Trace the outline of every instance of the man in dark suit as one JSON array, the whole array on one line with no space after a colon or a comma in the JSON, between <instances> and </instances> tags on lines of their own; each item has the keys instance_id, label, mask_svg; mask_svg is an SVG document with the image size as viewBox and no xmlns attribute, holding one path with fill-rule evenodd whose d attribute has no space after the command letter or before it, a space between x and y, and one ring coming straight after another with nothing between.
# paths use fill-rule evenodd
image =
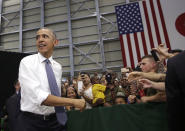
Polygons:
<instances>
[{"instance_id":1,"label":"man in dark suit","mask_svg":"<svg viewBox=\"0 0 185 131\"><path fill-rule=\"evenodd\" d=\"M17 118L19 114L20 108L20 97L21 97L19 92L20 88L20 84L19 81L16 81L14 85L16 93L14 94L7 100L6 105L8 116L8 124L10 131L15 131L16 128L18 124L17 123Z\"/></svg>"},{"instance_id":2,"label":"man in dark suit","mask_svg":"<svg viewBox=\"0 0 185 131\"><path fill-rule=\"evenodd\" d=\"M169 131L177 131L181 130L184 131L185 129L185 51L183 51L183 52L169 59L167 65L166 86L165 84L166 89L167 99L167 104L169 127Z\"/></svg>"}]
</instances>

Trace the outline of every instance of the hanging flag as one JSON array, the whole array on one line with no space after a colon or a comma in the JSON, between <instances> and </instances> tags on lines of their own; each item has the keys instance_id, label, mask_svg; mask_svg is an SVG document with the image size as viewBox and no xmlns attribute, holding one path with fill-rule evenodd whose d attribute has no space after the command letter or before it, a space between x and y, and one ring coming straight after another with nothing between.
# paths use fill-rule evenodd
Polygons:
<instances>
[{"instance_id":1,"label":"hanging flag","mask_svg":"<svg viewBox=\"0 0 185 131\"><path fill-rule=\"evenodd\" d=\"M163 10L165 21L166 19L166 25L168 32L169 37L172 49L181 49L185 50L185 0L161 0L161 5Z\"/></svg>"},{"instance_id":2,"label":"hanging flag","mask_svg":"<svg viewBox=\"0 0 185 131\"><path fill-rule=\"evenodd\" d=\"M167 48L171 49L170 43L166 27L160 0L144 0L146 1L142 1L131 3L126 4L118 6L115 7L117 17L118 31L119 29L121 48L122 52L123 64L126 68L126 66L134 68L141 59L141 57L145 55L150 54L151 48L157 47L160 43L165 43Z\"/></svg>"}]
</instances>

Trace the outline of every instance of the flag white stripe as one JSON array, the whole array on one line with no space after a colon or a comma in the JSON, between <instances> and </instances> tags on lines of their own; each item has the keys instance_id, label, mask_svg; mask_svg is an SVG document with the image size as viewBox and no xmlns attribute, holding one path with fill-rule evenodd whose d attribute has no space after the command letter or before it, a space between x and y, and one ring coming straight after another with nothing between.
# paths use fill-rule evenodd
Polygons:
<instances>
[{"instance_id":1,"label":"flag white stripe","mask_svg":"<svg viewBox=\"0 0 185 131\"><path fill-rule=\"evenodd\" d=\"M141 57L145 56L144 55L144 51L143 44L141 36L141 33L139 32L138 31L137 36L139 45L139 49ZM138 60L138 62L139 62L139 61Z\"/></svg>"},{"instance_id":2,"label":"flag white stripe","mask_svg":"<svg viewBox=\"0 0 185 131\"><path fill-rule=\"evenodd\" d=\"M135 44L133 33L131 33L130 36L131 43L132 47L133 57L134 61L134 65L137 65L138 61L137 56Z\"/></svg>"},{"instance_id":3,"label":"flag white stripe","mask_svg":"<svg viewBox=\"0 0 185 131\"><path fill-rule=\"evenodd\" d=\"M129 53L128 44L127 40L126 35L122 35L123 39L124 45L123 45L125 49L126 60L128 68L129 67L131 67L131 65Z\"/></svg>"},{"instance_id":4,"label":"flag white stripe","mask_svg":"<svg viewBox=\"0 0 185 131\"><path fill-rule=\"evenodd\" d=\"M159 27L159 31L161 39L161 44L164 43L166 43L164 35L164 32L162 26L161 19L159 13L157 2L152 2L154 3L154 7L156 15L158 27ZM165 45L166 47L166 44Z\"/></svg>"},{"instance_id":5,"label":"flag white stripe","mask_svg":"<svg viewBox=\"0 0 185 131\"><path fill-rule=\"evenodd\" d=\"M154 24L153 20L154 22L152 15L150 4L149 2L151 1L147 0L146 1L148 14L149 16L150 27L151 25L152 36L154 44L154 47L157 47L158 45L157 39L156 32Z\"/></svg>"},{"instance_id":6,"label":"flag white stripe","mask_svg":"<svg viewBox=\"0 0 185 131\"><path fill-rule=\"evenodd\" d=\"M141 14L143 24L144 30L144 34L146 42L147 50L148 53L150 53L151 47L149 38L148 34L148 30L147 26L144 12L143 7L142 1L140 2L139 2Z\"/></svg>"}]
</instances>

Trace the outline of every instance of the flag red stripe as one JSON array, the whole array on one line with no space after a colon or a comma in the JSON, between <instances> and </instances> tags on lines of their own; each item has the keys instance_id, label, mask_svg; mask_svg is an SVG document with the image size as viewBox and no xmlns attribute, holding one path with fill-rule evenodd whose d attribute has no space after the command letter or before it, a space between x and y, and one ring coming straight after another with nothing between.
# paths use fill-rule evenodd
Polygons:
<instances>
[{"instance_id":1,"label":"flag red stripe","mask_svg":"<svg viewBox=\"0 0 185 131\"><path fill-rule=\"evenodd\" d=\"M149 2L150 4L152 15L154 23L154 25L156 33L158 44L158 45L162 43L160 35L158 26L157 21L156 14L154 8L153 0L150 0Z\"/></svg>"},{"instance_id":2,"label":"flag red stripe","mask_svg":"<svg viewBox=\"0 0 185 131\"><path fill-rule=\"evenodd\" d=\"M157 3L158 7L161 20L162 26L164 32L165 42L166 40L167 49L168 47L170 51L171 49L170 43L167 31L165 22L162 10L160 2L160 0L157 0Z\"/></svg>"},{"instance_id":3,"label":"flag red stripe","mask_svg":"<svg viewBox=\"0 0 185 131\"><path fill-rule=\"evenodd\" d=\"M143 44L144 54L147 55L148 55L147 46L146 45L146 41L145 37L144 32L141 32L142 44Z\"/></svg>"},{"instance_id":4,"label":"flag red stripe","mask_svg":"<svg viewBox=\"0 0 185 131\"><path fill-rule=\"evenodd\" d=\"M154 48L154 44L152 35L151 30L151 28L149 20L148 13L146 5L146 1L141 2L143 3L143 7L145 15L146 23L148 31L149 38L150 42L151 48Z\"/></svg>"},{"instance_id":5,"label":"flag red stripe","mask_svg":"<svg viewBox=\"0 0 185 131\"><path fill-rule=\"evenodd\" d=\"M124 42L121 34L120 37L120 42L122 54L123 63L124 67L127 67L126 55L125 54Z\"/></svg>"},{"instance_id":6,"label":"flag red stripe","mask_svg":"<svg viewBox=\"0 0 185 131\"><path fill-rule=\"evenodd\" d=\"M130 37L130 35L128 33L126 36L128 45L129 53L131 63L131 67L134 68L135 68L134 63L133 55L131 42Z\"/></svg>"},{"instance_id":7,"label":"flag red stripe","mask_svg":"<svg viewBox=\"0 0 185 131\"><path fill-rule=\"evenodd\" d=\"M139 46L138 38L137 37L137 33L134 33L134 38L136 50L138 62L139 61L141 60L141 56Z\"/></svg>"}]
</instances>

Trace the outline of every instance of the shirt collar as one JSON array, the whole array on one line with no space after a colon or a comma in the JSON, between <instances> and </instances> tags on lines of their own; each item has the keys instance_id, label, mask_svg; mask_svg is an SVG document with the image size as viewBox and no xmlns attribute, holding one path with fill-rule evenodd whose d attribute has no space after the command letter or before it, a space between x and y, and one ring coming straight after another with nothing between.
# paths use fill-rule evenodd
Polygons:
<instances>
[{"instance_id":1,"label":"shirt collar","mask_svg":"<svg viewBox=\"0 0 185 131\"><path fill-rule=\"evenodd\" d=\"M42 54L38 52L38 56L40 61L40 63L44 62L47 58L45 58ZM51 63L53 66L53 63L54 61L52 56L48 58Z\"/></svg>"}]
</instances>

